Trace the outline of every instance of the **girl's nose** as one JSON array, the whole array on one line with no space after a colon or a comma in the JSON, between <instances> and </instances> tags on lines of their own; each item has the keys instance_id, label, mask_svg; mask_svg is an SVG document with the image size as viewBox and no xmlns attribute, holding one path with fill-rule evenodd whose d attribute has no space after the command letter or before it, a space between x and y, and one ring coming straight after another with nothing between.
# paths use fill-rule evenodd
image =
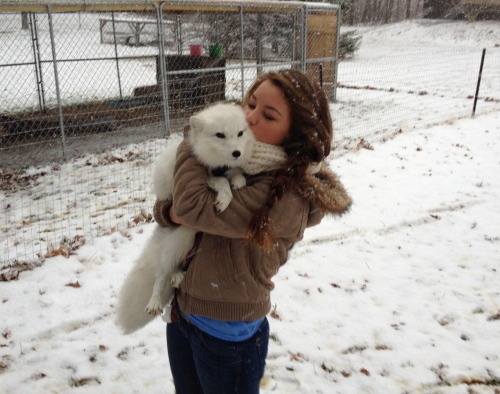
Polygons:
<instances>
[{"instance_id":1,"label":"girl's nose","mask_svg":"<svg viewBox=\"0 0 500 394\"><path fill-rule=\"evenodd\" d=\"M256 121L256 117L253 110L247 109L246 112L246 119L248 124L251 125L255 125Z\"/></svg>"}]
</instances>

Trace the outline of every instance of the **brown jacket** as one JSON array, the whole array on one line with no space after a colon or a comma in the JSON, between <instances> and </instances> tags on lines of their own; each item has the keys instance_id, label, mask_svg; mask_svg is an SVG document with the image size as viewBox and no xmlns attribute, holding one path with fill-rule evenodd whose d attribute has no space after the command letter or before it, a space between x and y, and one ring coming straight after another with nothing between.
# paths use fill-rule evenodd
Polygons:
<instances>
[{"instance_id":1,"label":"brown jacket","mask_svg":"<svg viewBox=\"0 0 500 394\"><path fill-rule=\"evenodd\" d=\"M275 287L272 278L277 272L280 266L286 262L289 251L296 242L302 239L305 228L319 223L327 211L318 208L306 198L293 191L286 193L280 201L271 211L271 217L277 240L276 247L268 253L256 245L245 244L245 234L251 218L265 203L273 176L273 173L263 173L247 177L247 186L238 190L233 190L233 199L228 208L221 213L217 213L214 207L214 193L207 185L208 170L196 160L187 142L183 142L178 150L174 181L173 208L177 217L188 226L204 234L197 252L189 267L178 294L178 301L183 311L225 321L251 321L265 316L271 308L270 291ZM350 206L350 200L343 189ZM304 191L308 187L298 187Z\"/></svg>"}]
</instances>

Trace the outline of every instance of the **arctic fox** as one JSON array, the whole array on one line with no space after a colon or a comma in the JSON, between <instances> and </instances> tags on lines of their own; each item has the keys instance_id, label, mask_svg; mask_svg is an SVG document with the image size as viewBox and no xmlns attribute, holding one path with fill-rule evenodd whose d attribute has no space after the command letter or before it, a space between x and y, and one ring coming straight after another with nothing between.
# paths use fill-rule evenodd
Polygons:
<instances>
[{"instance_id":1,"label":"arctic fox","mask_svg":"<svg viewBox=\"0 0 500 394\"><path fill-rule=\"evenodd\" d=\"M156 225L154 232L128 274L119 293L117 322L125 334L131 333L143 327L156 316L161 314L183 277L180 265L194 243L195 231L184 226L169 228ZM226 103L218 103L190 117L190 129L188 138L194 153L200 162L207 166L209 171L221 168L229 168L223 176L210 176L209 185L216 193L215 209L219 212L225 211L232 199L231 187L235 189L245 186L246 180L241 169L247 164L252 154L255 139L247 123L242 108L236 104ZM182 139L171 139L167 147L159 156L155 163L153 175L154 192L159 200L167 200L172 198L173 181L176 152Z\"/></svg>"}]
</instances>

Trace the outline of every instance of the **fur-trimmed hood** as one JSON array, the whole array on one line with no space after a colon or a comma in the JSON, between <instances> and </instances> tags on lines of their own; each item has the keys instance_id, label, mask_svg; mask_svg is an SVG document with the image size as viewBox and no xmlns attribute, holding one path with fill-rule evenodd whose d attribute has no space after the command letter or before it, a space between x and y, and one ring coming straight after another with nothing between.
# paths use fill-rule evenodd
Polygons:
<instances>
[{"instance_id":1,"label":"fur-trimmed hood","mask_svg":"<svg viewBox=\"0 0 500 394\"><path fill-rule=\"evenodd\" d=\"M340 181L338 176L323 163L319 171L313 174L307 174L298 182L297 189L298 194L302 196L327 214L336 215L341 215L347 212L352 205L352 201L344 186Z\"/></svg>"}]
</instances>

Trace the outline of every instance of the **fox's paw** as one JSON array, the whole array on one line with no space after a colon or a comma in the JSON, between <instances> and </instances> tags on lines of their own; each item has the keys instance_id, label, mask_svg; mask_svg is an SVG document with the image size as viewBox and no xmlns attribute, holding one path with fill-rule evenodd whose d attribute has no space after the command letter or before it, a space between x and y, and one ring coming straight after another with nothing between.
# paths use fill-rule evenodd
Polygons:
<instances>
[{"instance_id":1,"label":"fox's paw","mask_svg":"<svg viewBox=\"0 0 500 394\"><path fill-rule=\"evenodd\" d=\"M176 272L172 275L171 282L171 283L174 288L178 288L183 280L184 280L185 274L185 272L179 271L180 272Z\"/></svg>"},{"instance_id":2,"label":"fox's paw","mask_svg":"<svg viewBox=\"0 0 500 394\"><path fill-rule=\"evenodd\" d=\"M215 201L215 206L218 213L223 212L229 205L232 199L232 195L228 195L221 193L219 193Z\"/></svg>"},{"instance_id":3,"label":"fox's paw","mask_svg":"<svg viewBox=\"0 0 500 394\"><path fill-rule=\"evenodd\" d=\"M159 300L156 300L152 298L149 302L145 309L146 313L147 313L152 316L157 316L161 315L163 309Z\"/></svg>"},{"instance_id":4,"label":"fox's paw","mask_svg":"<svg viewBox=\"0 0 500 394\"><path fill-rule=\"evenodd\" d=\"M208 182L209 187L216 192L216 196L214 204L216 209L219 213L225 210L229 205L232 199L232 194L231 187L229 182L227 178L221 177L209 177Z\"/></svg>"},{"instance_id":5,"label":"fox's paw","mask_svg":"<svg viewBox=\"0 0 500 394\"><path fill-rule=\"evenodd\" d=\"M246 186L246 178L242 174L238 174L231 179L231 185L232 189L239 189L245 186Z\"/></svg>"}]
</instances>

